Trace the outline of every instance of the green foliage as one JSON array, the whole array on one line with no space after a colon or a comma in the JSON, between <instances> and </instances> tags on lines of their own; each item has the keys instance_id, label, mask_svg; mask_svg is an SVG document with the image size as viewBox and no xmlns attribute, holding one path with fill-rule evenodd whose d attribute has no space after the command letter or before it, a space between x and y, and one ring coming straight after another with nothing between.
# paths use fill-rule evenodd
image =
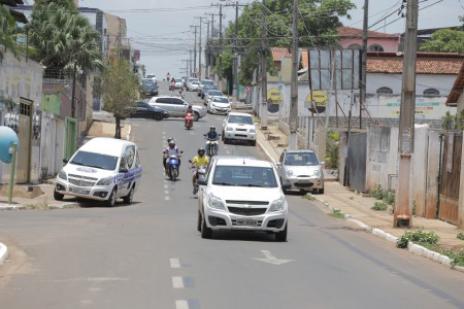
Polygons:
<instances>
[{"instance_id":1,"label":"green foliage","mask_svg":"<svg viewBox=\"0 0 464 309\"><path fill-rule=\"evenodd\" d=\"M241 48L247 51L242 57L240 80L242 84L250 84L254 71L257 69L261 53L268 58L268 72L272 71L273 65L270 50L261 50L261 37L267 36L268 46L277 47L291 47L292 1L284 0L264 0L264 7L261 2L255 1L244 8L238 20L238 43ZM300 36L299 45L303 47L326 46L334 45L337 41L336 28L341 25L340 18L349 17L348 11L356 6L349 0L300 0L299 7L300 14L298 28ZM235 23L231 22L225 31L225 44L230 50L235 34ZM225 71L230 63L216 61L222 67L217 71ZM265 21L265 29L262 28L262 21ZM231 51L225 51L226 55Z\"/></svg>"},{"instance_id":2,"label":"green foliage","mask_svg":"<svg viewBox=\"0 0 464 309\"><path fill-rule=\"evenodd\" d=\"M305 199L312 201L316 200L316 198L310 193L306 193L304 196Z\"/></svg>"},{"instance_id":3,"label":"green foliage","mask_svg":"<svg viewBox=\"0 0 464 309\"><path fill-rule=\"evenodd\" d=\"M442 128L445 130L464 130L464 111L459 112L461 113L457 113L453 116L450 112L446 112L445 116L442 117Z\"/></svg>"},{"instance_id":4,"label":"green foliage","mask_svg":"<svg viewBox=\"0 0 464 309\"><path fill-rule=\"evenodd\" d=\"M330 215L335 218L340 219L344 219L345 217L345 216L341 210L339 209L333 209L331 214Z\"/></svg>"},{"instance_id":5,"label":"green foliage","mask_svg":"<svg viewBox=\"0 0 464 309\"><path fill-rule=\"evenodd\" d=\"M460 250L454 251L450 250L444 251L443 254L447 255L452 261L452 265L460 266L464 266L464 249L462 249Z\"/></svg>"},{"instance_id":6,"label":"green foliage","mask_svg":"<svg viewBox=\"0 0 464 309\"><path fill-rule=\"evenodd\" d=\"M398 239L397 243L397 247L400 248L406 248L408 244L409 240L410 241L417 244L429 247L437 246L438 245L439 237L435 232L429 232L421 230L417 230L419 231L407 232Z\"/></svg>"},{"instance_id":7,"label":"green foliage","mask_svg":"<svg viewBox=\"0 0 464 309\"><path fill-rule=\"evenodd\" d=\"M134 106L139 94L139 88L137 76L133 72L128 62L122 59L115 59L105 70L103 74L102 85L103 98L105 103L103 108L107 111L113 113L115 117L123 118L129 116L129 107Z\"/></svg>"},{"instance_id":8,"label":"green foliage","mask_svg":"<svg viewBox=\"0 0 464 309\"><path fill-rule=\"evenodd\" d=\"M391 191L385 191L383 195L383 202L384 202L389 205L393 205L395 202L395 193Z\"/></svg>"},{"instance_id":9,"label":"green foliage","mask_svg":"<svg viewBox=\"0 0 464 309\"><path fill-rule=\"evenodd\" d=\"M18 50L16 42L16 33L17 35L16 27L16 23L14 17L10 13L6 6L0 4L0 45L4 46L6 50L10 51L16 55ZM3 54L0 50L0 62L3 58Z\"/></svg>"},{"instance_id":10,"label":"green foliage","mask_svg":"<svg viewBox=\"0 0 464 309\"><path fill-rule=\"evenodd\" d=\"M457 234L457 238L461 240L464 240L464 232L460 232Z\"/></svg>"},{"instance_id":11,"label":"green foliage","mask_svg":"<svg viewBox=\"0 0 464 309\"><path fill-rule=\"evenodd\" d=\"M379 211L383 211L387 210L388 207L387 204L386 204L382 202L375 202L374 206L371 207L372 210Z\"/></svg>"},{"instance_id":12,"label":"green foliage","mask_svg":"<svg viewBox=\"0 0 464 309\"><path fill-rule=\"evenodd\" d=\"M339 147L340 135L338 131L329 131L327 135L327 145L326 149L325 166L330 169L337 169L338 167L339 155Z\"/></svg>"},{"instance_id":13,"label":"green foliage","mask_svg":"<svg viewBox=\"0 0 464 309\"><path fill-rule=\"evenodd\" d=\"M373 188L375 189L370 190L369 195L374 198L379 200L383 200L384 196L384 192L380 185L378 185Z\"/></svg>"},{"instance_id":14,"label":"green foliage","mask_svg":"<svg viewBox=\"0 0 464 309\"><path fill-rule=\"evenodd\" d=\"M86 18L80 15L72 0L55 1L49 0L42 0L35 3L31 18L31 22L28 26L30 43L36 50L35 60L42 62L49 70L61 70L72 67L85 71L103 67L100 55L99 45L100 39L99 33L95 31Z\"/></svg>"},{"instance_id":15,"label":"green foliage","mask_svg":"<svg viewBox=\"0 0 464 309\"><path fill-rule=\"evenodd\" d=\"M433 33L430 40L425 42L420 46L420 50L424 51L441 52L451 52L464 53L464 31L447 29L443 29Z\"/></svg>"}]
</instances>

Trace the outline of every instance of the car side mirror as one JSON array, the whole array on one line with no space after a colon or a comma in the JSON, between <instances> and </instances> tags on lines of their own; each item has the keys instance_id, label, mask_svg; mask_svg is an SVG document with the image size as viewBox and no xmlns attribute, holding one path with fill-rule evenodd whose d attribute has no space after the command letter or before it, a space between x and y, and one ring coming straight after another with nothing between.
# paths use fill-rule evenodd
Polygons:
<instances>
[{"instance_id":1,"label":"car side mirror","mask_svg":"<svg viewBox=\"0 0 464 309\"><path fill-rule=\"evenodd\" d=\"M69 160L65 158L62 160L64 164L66 164L70 161Z\"/></svg>"},{"instance_id":2,"label":"car side mirror","mask_svg":"<svg viewBox=\"0 0 464 309\"><path fill-rule=\"evenodd\" d=\"M127 173L128 171L128 169L126 168L120 168L119 171L121 173Z\"/></svg>"}]
</instances>

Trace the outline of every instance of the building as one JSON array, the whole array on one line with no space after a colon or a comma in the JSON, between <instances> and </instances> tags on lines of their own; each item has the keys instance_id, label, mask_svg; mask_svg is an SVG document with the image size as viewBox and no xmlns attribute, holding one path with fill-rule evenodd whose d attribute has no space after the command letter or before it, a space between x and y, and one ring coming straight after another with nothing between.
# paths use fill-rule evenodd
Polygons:
<instances>
[{"instance_id":1,"label":"building","mask_svg":"<svg viewBox=\"0 0 464 309\"><path fill-rule=\"evenodd\" d=\"M398 34L390 34L381 32L373 31L368 31L368 52L395 52L399 50L401 36ZM362 49L362 43L363 30L361 29L349 27L340 27L336 29L339 36L338 44L341 48L348 49Z\"/></svg>"}]
</instances>

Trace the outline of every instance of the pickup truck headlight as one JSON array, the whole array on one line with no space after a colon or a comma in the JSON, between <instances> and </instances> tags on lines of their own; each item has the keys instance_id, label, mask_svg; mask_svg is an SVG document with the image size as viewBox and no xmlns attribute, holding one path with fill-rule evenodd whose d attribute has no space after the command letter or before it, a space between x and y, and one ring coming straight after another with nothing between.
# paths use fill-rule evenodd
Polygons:
<instances>
[{"instance_id":1,"label":"pickup truck headlight","mask_svg":"<svg viewBox=\"0 0 464 309\"><path fill-rule=\"evenodd\" d=\"M268 211L270 212L274 212L281 211L285 210L286 206L286 201L284 197L282 197L272 202L270 206Z\"/></svg>"},{"instance_id":2,"label":"pickup truck headlight","mask_svg":"<svg viewBox=\"0 0 464 309\"><path fill-rule=\"evenodd\" d=\"M320 177L321 175L321 171L322 170L318 169L314 171L313 175L316 177Z\"/></svg>"},{"instance_id":3,"label":"pickup truck headlight","mask_svg":"<svg viewBox=\"0 0 464 309\"><path fill-rule=\"evenodd\" d=\"M101 186L104 186L112 184L113 180L113 177L109 176L111 177L106 177L99 180L97 184L97 185Z\"/></svg>"},{"instance_id":4,"label":"pickup truck headlight","mask_svg":"<svg viewBox=\"0 0 464 309\"><path fill-rule=\"evenodd\" d=\"M226 127L226 131L233 131L233 127Z\"/></svg>"},{"instance_id":5,"label":"pickup truck headlight","mask_svg":"<svg viewBox=\"0 0 464 309\"><path fill-rule=\"evenodd\" d=\"M293 176L293 171L290 169L286 169L286 175L290 177L291 176Z\"/></svg>"},{"instance_id":6,"label":"pickup truck headlight","mask_svg":"<svg viewBox=\"0 0 464 309\"><path fill-rule=\"evenodd\" d=\"M217 197L214 195L210 195L208 201L208 206L211 208L221 210L225 210L225 205L223 201L218 197Z\"/></svg>"},{"instance_id":7,"label":"pickup truck headlight","mask_svg":"<svg viewBox=\"0 0 464 309\"><path fill-rule=\"evenodd\" d=\"M252 128L248 131L251 133L256 133L256 129L254 128Z\"/></svg>"},{"instance_id":8,"label":"pickup truck headlight","mask_svg":"<svg viewBox=\"0 0 464 309\"><path fill-rule=\"evenodd\" d=\"M58 178L59 178L63 180L67 181L67 175L65 171L63 170L61 170L58 174Z\"/></svg>"}]
</instances>

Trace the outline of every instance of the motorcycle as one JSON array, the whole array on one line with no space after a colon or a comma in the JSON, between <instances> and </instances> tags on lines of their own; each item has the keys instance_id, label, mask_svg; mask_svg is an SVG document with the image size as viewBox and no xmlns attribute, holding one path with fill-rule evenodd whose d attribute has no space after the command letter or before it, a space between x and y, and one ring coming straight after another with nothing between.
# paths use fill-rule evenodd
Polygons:
<instances>
[{"instance_id":1,"label":"motorcycle","mask_svg":"<svg viewBox=\"0 0 464 309\"><path fill-rule=\"evenodd\" d=\"M190 130L193 126L193 114L191 113L187 113L184 119L185 124L185 128L188 130Z\"/></svg>"},{"instance_id":2,"label":"motorcycle","mask_svg":"<svg viewBox=\"0 0 464 309\"><path fill-rule=\"evenodd\" d=\"M206 153L209 157L212 157L218 154L219 142L219 136L221 135L218 135L218 139L209 139L206 134L205 136L206 138L206 143L205 147Z\"/></svg>"},{"instance_id":3,"label":"motorcycle","mask_svg":"<svg viewBox=\"0 0 464 309\"><path fill-rule=\"evenodd\" d=\"M180 163L179 158L175 155L171 155L167 160L167 172L169 177L171 181L175 181L179 175L179 169Z\"/></svg>"},{"instance_id":4,"label":"motorcycle","mask_svg":"<svg viewBox=\"0 0 464 309\"><path fill-rule=\"evenodd\" d=\"M199 188L198 182L201 181L205 181L206 177L206 166L201 166L197 168L194 168L194 174L195 176L193 186L193 193L195 196L198 192Z\"/></svg>"}]
</instances>

